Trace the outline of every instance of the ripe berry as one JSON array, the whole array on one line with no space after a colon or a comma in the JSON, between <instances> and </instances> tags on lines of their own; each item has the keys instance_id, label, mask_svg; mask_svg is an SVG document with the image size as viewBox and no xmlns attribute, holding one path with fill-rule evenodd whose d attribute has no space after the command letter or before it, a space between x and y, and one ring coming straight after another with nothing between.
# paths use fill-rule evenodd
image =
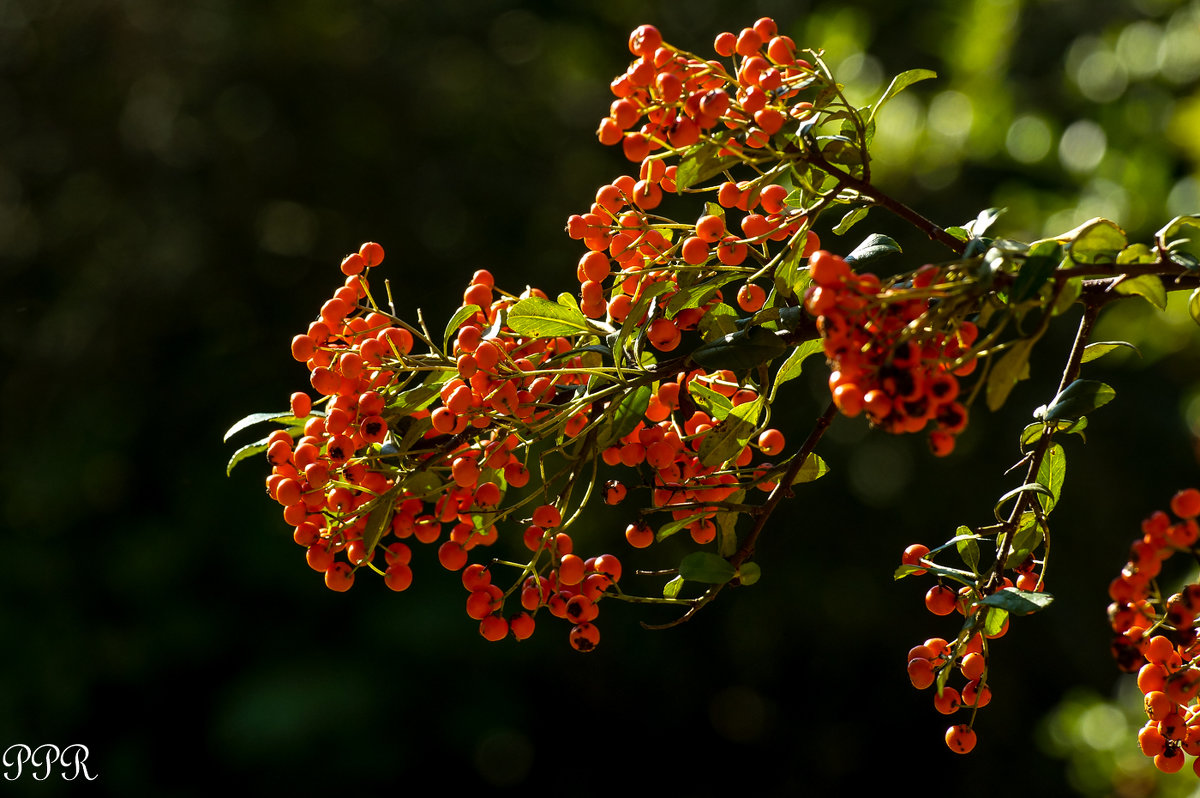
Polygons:
<instances>
[{"instance_id":1,"label":"ripe berry","mask_svg":"<svg viewBox=\"0 0 1200 798\"><path fill-rule=\"evenodd\" d=\"M947 729L945 737L946 743L951 750L957 753L964 754L968 753L975 747L976 741L976 734L972 728L965 724L958 724Z\"/></svg>"}]
</instances>

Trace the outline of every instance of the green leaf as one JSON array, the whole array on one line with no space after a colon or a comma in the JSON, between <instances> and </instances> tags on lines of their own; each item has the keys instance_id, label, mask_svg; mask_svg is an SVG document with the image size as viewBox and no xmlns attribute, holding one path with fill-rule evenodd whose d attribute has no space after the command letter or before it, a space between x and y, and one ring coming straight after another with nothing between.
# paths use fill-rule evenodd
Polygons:
<instances>
[{"instance_id":1,"label":"green leaf","mask_svg":"<svg viewBox=\"0 0 1200 798\"><path fill-rule=\"evenodd\" d=\"M1017 383L1029 377L1029 356L1036 339L1028 338L1016 341L1012 347L1001 356L992 369L987 379L986 392L986 402L989 410L994 411L1002 406Z\"/></svg>"},{"instance_id":2,"label":"green leaf","mask_svg":"<svg viewBox=\"0 0 1200 798\"><path fill-rule=\"evenodd\" d=\"M682 576L676 576L664 585L663 594L663 598L673 599L677 598L685 580Z\"/></svg>"},{"instance_id":3,"label":"green leaf","mask_svg":"<svg viewBox=\"0 0 1200 798\"><path fill-rule=\"evenodd\" d=\"M788 250L782 261L775 270L773 280L777 291L784 296L790 296L801 297L808 282L808 271L803 267L807 260L803 254L805 246L802 240Z\"/></svg>"},{"instance_id":4,"label":"green leaf","mask_svg":"<svg viewBox=\"0 0 1200 798\"><path fill-rule=\"evenodd\" d=\"M872 233L849 254L845 257L845 261L856 266L876 260L894 254L903 253L900 245L893 239L886 235L876 233Z\"/></svg>"},{"instance_id":5,"label":"green leaf","mask_svg":"<svg viewBox=\"0 0 1200 798\"><path fill-rule=\"evenodd\" d=\"M1115 291L1120 294L1141 296L1160 310L1165 310L1167 301L1167 294L1160 277L1152 274L1148 274L1125 279L1115 284Z\"/></svg>"},{"instance_id":6,"label":"green leaf","mask_svg":"<svg viewBox=\"0 0 1200 798\"><path fill-rule=\"evenodd\" d=\"M698 453L701 464L706 467L717 466L735 457L744 449L757 427L757 422L762 406L762 396L754 400L733 407L725 419L705 434Z\"/></svg>"},{"instance_id":7,"label":"green leaf","mask_svg":"<svg viewBox=\"0 0 1200 798\"><path fill-rule=\"evenodd\" d=\"M434 373L425 383L400 393L388 406L389 410L407 415L427 407L439 397L441 385L454 376L450 371Z\"/></svg>"},{"instance_id":8,"label":"green leaf","mask_svg":"<svg viewBox=\"0 0 1200 798\"><path fill-rule=\"evenodd\" d=\"M529 297L518 302L508 310L508 324L513 331L521 335L533 338L556 337L560 336L567 337L585 333L595 333L589 322L577 309L565 307L561 304L537 297Z\"/></svg>"},{"instance_id":9,"label":"green leaf","mask_svg":"<svg viewBox=\"0 0 1200 798\"><path fill-rule=\"evenodd\" d=\"M243 429L265 421L273 421L291 427L304 425L304 420L291 415L290 410L279 413L261 412L248 415L236 422L224 435L223 442L227 442L234 435ZM320 412L313 415L322 415Z\"/></svg>"},{"instance_id":10,"label":"green leaf","mask_svg":"<svg viewBox=\"0 0 1200 798\"><path fill-rule=\"evenodd\" d=\"M787 358L781 365L776 373L773 391L780 385L801 375L803 361L809 356L823 351L823 342L819 339L813 339L803 342L795 347Z\"/></svg>"},{"instance_id":11,"label":"green leaf","mask_svg":"<svg viewBox=\"0 0 1200 798\"><path fill-rule=\"evenodd\" d=\"M1198 324L1200 324L1200 288L1196 288L1191 294L1188 301L1188 307L1189 313L1193 319Z\"/></svg>"},{"instance_id":12,"label":"green leaf","mask_svg":"<svg viewBox=\"0 0 1200 798\"><path fill-rule=\"evenodd\" d=\"M998 521L1002 523L1005 521L1001 512L1002 508L1006 502L1022 493L1029 492L1034 492L1043 495L1051 495L1050 489L1043 485L1037 482L1027 483L1007 492L998 500L994 506L994 514Z\"/></svg>"},{"instance_id":13,"label":"green leaf","mask_svg":"<svg viewBox=\"0 0 1200 798\"><path fill-rule=\"evenodd\" d=\"M1066 244L1074 261L1085 264L1106 263L1114 263L1120 253L1129 244L1126 235L1122 229L1112 221L1101 218L1094 218L1084 223L1075 229L1055 238Z\"/></svg>"},{"instance_id":14,"label":"green leaf","mask_svg":"<svg viewBox=\"0 0 1200 798\"><path fill-rule=\"evenodd\" d=\"M736 526L741 514L735 511L724 511L716 514L714 521L718 530L718 553L724 557L731 557L737 550L737 539ZM744 497L746 491L740 490L729 497L728 502L740 503Z\"/></svg>"},{"instance_id":15,"label":"green leaf","mask_svg":"<svg viewBox=\"0 0 1200 798\"><path fill-rule=\"evenodd\" d=\"M761 579L761 568L756 562L746 562L737 570L736 577L741 585L748 586L755 584Z\"/></svg>"},{"instance_id":16,"label":"green leaf","mask_svg":"<svg viewBox=\"0 0 1200 798\"><path fill-rule=\"evenodd\" d=\"M642 419L650 400L653 391L649 385L643 385L630 392L623 398L612 416L611 423L604 426L597 442L597 447L602 450L614 445L622 438L630 433Z\"/></svg>"},{"instance_id":17,"label":"green leaf","mask_svg":"<svg viewBox=\"0 0 1200 798\"><path fill-rule=\"evenodd\" d=\"M984 623L983 632L985 636L994 636L1000 634L1008 617L1008 611L1002 607L989 606L985 611L987 614Z\"/></svg>"},{"instance_id":18,"label":"green leaf","mask_svg":"<svg viewBox=\"0 0 1200 798\"><path fill-rule=\"evenodd\" d=\"M466 321L482 311L478 305L471 304L460 308L454 313L448 321L444 331L443 349L449 349L449 341Z\"/></svg>"},{"instance_id":19,"label":"green leaf","mask_svg":"<svg viewBox=\"0 0 1200 798\"><path fill-rule=\"evenodd\" d=\"M1194 270L1200 266L1200 215L1193 214L1176 217L1157 233L1157 237L1167 248L1167 257L1172 261L1190 270Z\"/></svg>"},{"instance_id":20,"label":"green leaf","mask_svg":"<svg viewBox=\"0 0 1200 798\"><path fill-rule=\"evenodd\" d=\"M1080 277L1071 277L1065 284L1059 294L1051 310L1052 315L1057 316L1067 311L1079 298L1082 292L1083 279Z\"/></svg>"},{"instance_id":21,"label":"green leaf","mask_svg":"<svg viewBox=\"0 0 1200 798\"><path fill-rule=\"evenodd\" d=\"M1020 564L1042 543L1043 538L1041 525L1034 512L1027 511L1023 513L1017 530L1013 537L1009 558L1009 562Z\"/></svg>"},{"instance_id":22,"label":"green leaf","mask_svg":"<svg viewBox=\"0 0 1200 798\"><path fill-rule=\"evenodd\" d=\"M915 565L905 564L898 567L894 573L894 579L898 580L919 572L929 572L944 579L948 579L964 585L974 585L977 579L976 575L966 571L944 567L932 563L928 565Z\"/></svg>"},{"instance_id":23,"label":"green leaf","mask_svg":"<svg viewBox=\"0 0 1200 798\"><path fill-rule=\"evenodd\" d=\"M829 469L826 463L821 457L814 453L810 453L797 473L795 478L792 483L793 485L815 481L828 473Z\"/></svg>"},{"instance_id":24,"label":"green leaf","mask_svg":"<svg viewBox=\"0 0 1200 798\"><path fill-rule=\"evenodd\" d=\"M687 387L688 393L698 407L714 419L719 421L725 419L733 406L730 399L710 388L697 380L690 380Z\"/></svg>"},{"instance_id":25,"label":"green leaf","mask_svg":"<svg viewBox=\"0 0 1200 798\"><path fill-rule=\"evenodd\" d=\"M1141 354L1137 347L1131 343L1123 341L1112 341L1110 342L1096 342L1086 345L1082 354L1081 363L1087 363L1098 359L1111 352L1123 347L1129 348L1140 357Z\"/></svg>"},{"instance_id":26,"label":"green leaf","mask_svg":"<svg viewBox=\"0 0 1200 798\"><path fill-rule=\"evenodd\" d=\"M677 193L682 193L693 186L706 180L722 172L741 160L734 156L717 157L717 154L723 145L716 143L704 143L695 146L684 153L679 162L675 180Z\"/></svg>"},{"instance_id":27,"label":"green leaf","mask_svg":"<svg viewBox=\"0 0 1200 798\"><path fill-rule=\"evenodd\" d=\"M264 441L252 444L244 445L234 452L227 465L227 477L231 474L232 469L240 462L249 457L265 452L268 446Z\"/></svg>"},{"instance_id":28,"label":"green leaf","mask_svg":"<svg viewBox=\"0 0 1200 798\"><path fill-rule=\"evenodd\" d=\"M760 326L753 326L746 329L728 334L717 340L702 345L692 352L691 359L697 364L711 370L728 369L738 372L748 370L762 363L768 362L782 355L788 348L786 344L772 332Z\"/></svg>"},{"instance_id":29,"label":"green leaf","mask_svg":"<svg viewBox=\"0 0 1200 798\"><path fill-rule=\"evenodd\" d=\"M1087 439L1083 432L1087 426L1087 419L1086 416L1076 419L1062 419L1052 423L1052 433L1078 434L1083 438ZM1043 422L1037 422L1027 426L1022 432L1020 438L1020 445L1023 451L1034 444L1042 438L1046 432L1047 424Z\"/></svg>"},{"instance_id":30,"label":"green leaf","mask_svg":"<svg viewBox=\"0 0 1200 798\"><path fill-rule=\"evenodd\" d=\"M727 284L744 278L743 274L736 272L722 272L718 276L678 290L666 304L667 317L672 318L684 309L700 307L713 297L720 288Z\"/></svg>"},{"instance_id":31,"label":"green leaf","mask_svg":"<svg viewBox=\"0 0 1200 798\"><path fill-rule=\"evenodd\" d=\"M993 612L998 610L1015 615L1028 615L1044 609L1053 602L1053 596L1048 593L1026 591L1011 587L1006 587L980 600L978 604L994 608ZM1003 623L1002 618L996 627L996 632ZM991 617L989 612L988 626L991 626Z\"/></svg>"},{"instance_id":32,"label":"green leaf","mask_svg":"<svg viewBox=\"0 0 1200 798\"><path fill-rule=\"evenodd\" d=\"M871 105L869 114L867 118L867 125L873 123L878 111L889 101L910 85L920 81L937 77L937 73L927 69L911 69L896 75L878 101Z\"/></svg>"},{"instance_id":33,"label":"green leaf","mask_svg":"<svg viewBox=\"0 0 1200 798\"><path fill-rule=\"evenodd\" d=\"M662 525L656 530L655 537L656 541L661 541L673 535L686 528L696 520L693 516L680 519L675 519Z\"/></svg>"},{"instance_id":34,"label":"green leaf","mask_svg":"<svg viewBox=\"0 0 1200 798\"><path fill-rule=\"evenodd\" d=\"M1061 245L1054 241L1041 241L1032 246L1019 270L1009 293L1009 302L1014 305L1019 304L1035 296L1051 276L1061 260Z\"/></svg>"},{"instance_id":35,"label":"green leaf","mask_svg":"<svg viewBox=\"0 0 1200 798\"><path fill-rule=\"evenodd\" d=\"M1039 494L1037 498L1043 509L1044 514L1048 514L1052 511L1060 497L1063 484L1065 480L1065 452L1060 444L1054 443L1047 451L1039 467L1037 475L1037 482L1048 489L1049 494Z\"/></svg>"},{"instance_id":36,"label":"green leaf","mask_svg":"<svg viewBox=\"0 0 1200 798\"><path fill-rule=\"evenodd\" d=\"M963 561L973 573L978 573L978 568L980 557L980 553L977 539L973 536L969 537L965 537L957 543L957 549L959 554ZM968 527L959 527L960 532L965 529L967 533L971 533Z\"/></svg>"},{"instance_id":37,"label":"green leaf","mask_svg":"<svg viewBox=\"0 0 1200 798\"><path fill-rule=\"evenodd\" d=\"M613 347L613 352L615 365L619 368L624 357L626 344L642 330L645 325L642 322L652 303L658 296L668 290L672 285L666 281L662 281L643 287L638 298L618 333L617 340Z\"/></svg>"},{"instance_id":38,"label":"green leaf","mask_svg":"<svg viewBox=\"0 0 1200 798\"><path fill-rule=\"evenodd\" d=\"M869 213L870 206L861 206L847 212L834 228L832 232L836 235L843 235L847 232L857 223L867 216L868 211Z\"/></svg>"},{"instance_id":39,"label":"green leaf","mask_svg":"<svg viewBox=\"0 0 1200 798\"><path fill-rule=\"evenodd\" d=\"M962 229L969 237L980 238L990 229L1006 209L1000 208L989 208L980 212L975 219L965 224Z\"/></svg>"},{"instance_id":40,"label":"green leaf","mask_svg":"<svg viewBox=\"0 0 1200 798\"><path fill-rule=\"evenodd\" d=\"M1146 244L1140 243L1134 243L1124 248L1117 256L1116 261L1118 265L1126 265L1142 263L1153 263L1157 259L1154 253Z\"/></svg>"},{"instance_id":41,"label":"green leaf","mask_svg":"<svg viewBox=\"0 0 1200 798\"><path fill-rule=\"evenodd\" d=\"M710 552L698 551L685 556L679 567L679 574L683 579L708 584L723 584L728 582L735 576L737 572L733 565L726 559Z\"/></svg>"},{"instance_id":42,"label":"green leaf","mask_svg":"<svg viewBox=\"0 0 1200 798\"><path fill-rule=\"evenodd\" d=\"M401 485L397 484L370 502L371 508L362 536L368 556L379 542L385 531L389 529L396 501L401 491Z\"/></svg>"},{"instance_id":43,"label":"green leaf","mask_svg":"<svg viewBox=\"0 0 1200 798\"><path fill-rule=\"evenodd\" d=\"M1048 406L1035 411L1035 417L1045 421L1053 421L1059 419L1071 419L1078 418L1110 402L1115 396L1115 391L1105 383L1093 380L1076 379L1056 396Z\"/></svg>"}]
</instances>

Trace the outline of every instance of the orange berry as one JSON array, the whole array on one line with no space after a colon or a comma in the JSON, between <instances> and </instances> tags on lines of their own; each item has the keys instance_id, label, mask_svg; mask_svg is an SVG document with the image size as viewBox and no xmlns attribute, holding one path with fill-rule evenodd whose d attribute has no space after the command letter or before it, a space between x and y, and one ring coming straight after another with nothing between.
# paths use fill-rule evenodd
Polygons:
<instances>
[{"instance_id":1,"label":"orange berry","mask_svg":"<svg viewBox=\"0 0 1200 798\"><path fill-rule=\"evenodd\" d=\"M953 751L960 754L965 754L970 752L976 746L976 734L972 728L965 724L958 724L947 729L945 736L947 746Z\"/></svg>"},{"instance_id":2,"label":"orange berry","mask_svg":"<svg viewBox=\"0 0 1200 798\"><path fill-rule=\"evenodd\" d=\"M1200 491L1195 488L1188 488L1175 494L1170 503L1171 510L1178 518L1188 519L1200 516Z\"/></svg>"}]
</instances>

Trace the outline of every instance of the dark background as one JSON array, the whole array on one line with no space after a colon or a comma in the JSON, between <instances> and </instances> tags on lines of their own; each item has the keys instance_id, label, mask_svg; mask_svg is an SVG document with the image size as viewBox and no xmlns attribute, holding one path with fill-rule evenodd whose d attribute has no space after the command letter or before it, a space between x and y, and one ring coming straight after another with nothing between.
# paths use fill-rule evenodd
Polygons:
<instances>
[{"instance_id":1,"label":"dark background","mask_svg":"<svg viewBox=\"0 0 1200 798\"><path fill-rule=\"evenodd\" d=\"M226 478L223 431L247 412L280 409L308 377L287 349L338 281L337 262L366 239L382 242L399 311L441 326L475 268L491 268L504 286L570 290L580 247L561 232L568 214L586 209L596 188L630 167L593 137L634 26L652 21L672 43L708 55L714 34L769 14L803 46L820 47L860 102L878 95L892 73L923 66L940 72L890 105L877 141L879 183L941 224L962 224L986 206L1008 207L998 229L1027 241L1105 214L1143 241L1174 214L1200 212L1200 4L1157 0L1082 3L985 0L922 3L573 0L534 2L0 0L0 393L2 542L0 744L87 744L93 793L200 795L235 786L310 795L456 788L592 794L670 789L673 794L836 794L842 787L902 794L1150 795L1154 788L1133 743L1137 711L1126 712L1106 646L1105 592L1143 518L1197 478L1200 342L1187 313L1122 303L1095 336L1133 340L1143 353L1089 364L1086 375L1113 383L1119 398L1094 416L1086 441L1068 440L1068 480L1054 528L1048 587L1059 598L1048 613L1019 621L992 649L993 704L979 713L977 752L957 758L940 741L947 722L906 680L903 657L910 646L957 627L923 611L924 581L890 579L906 544L946 540L958 525L987 523L995 499L1015 485L1016 434L1052 392L1074 329L1074 314L1058 323L1003 413L977 410L954 458L933 460L921 439L890 438L841 419L819 449L834 471L781 508L759 546L762 582L727 594L685 626L651 633L637 624L671 617L605 601L600 649L585 657L568 648L565 627L546 622L527 643L486 644L461 610L462 589L427 550L417 552L414 587L402 596L365 577L346 595L324 589L261 488L265 467L252 460ZM873 228L892 233L907 247L906 269L942 254L877 213L830 249L846 252ZM796 436L820 409L821 368L787 396ZM25 776L4 788L21 795L68 795L82 785ZM615 538L627 519L609 512L581 534ZM1163 793L1195 784L1188 771Z\"/></svg>"}]
</instances>

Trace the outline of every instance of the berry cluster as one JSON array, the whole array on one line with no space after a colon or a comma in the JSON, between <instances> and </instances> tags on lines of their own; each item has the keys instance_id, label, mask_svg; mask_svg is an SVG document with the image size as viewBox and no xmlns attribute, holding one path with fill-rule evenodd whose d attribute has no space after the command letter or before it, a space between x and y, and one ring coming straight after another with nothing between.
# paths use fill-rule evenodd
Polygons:
<instances>
[{"instance_id":1,"label":"berry cluster","mask_svg":"<svg viewBox=\"0 0 1200 798\"><path fill-rule=\"evenodd\" d=\"M1200 583L1189 584L1163 601L1156 582L1165 561L1178 551L1200 556L1200 524L1200 490L1189 488L1176 493L1169 504L1173 517L1160 509L1142 522L1142 536L1132 546L1129 560L1110 586L1109 618L1114 634L1113 653L1121 670L1137 673L1137 685L1144 695L1144 706L1148 719L1138 736L1139 746L1161 772L1175 773L1183 768L1186 755L1200 757L1200 704L1196 700L1200 692L1200 628L1196 627L1200 610ZM1193 770L1200 776L1200 758L1193 761Z\"/></svg>"},{"instance_id":2,"label":"berry cluster","mask_svg":"<svg viewBox=\"0 0 1200 798\"><path fill-rule=\"evenodd\" d=\"M936 685L934 707L940 714L951 715L963 708L971 711L971 721L951 726L946 733L946 743L954 752L966 754L975 747L976 735L973 726L975 711L991 702L991 691L987 683L988 642L1007 633L1008 616L997 608L980 606L978 588L966 586L955 592L940 581L926 592L925 603L930 612L941 617L957 613L968 618L959 636L951 641L938 637L928 639L908 652L907 671L911 684L920 690ZM918 566L933 567L930 549L922 544L913 544L906 549L902 557L902 565L914 568L910 573L921 574L927 572ZM957 672L965 682L959 689L948 685L949 678ZM999 624L988 625L988 617L991 612L1004 619ZM1005 578L1000 587L1012 587L1012 582Z\"/></svg>"},{"instance_id":3,"label":"berry cluster","mask_svg":"<svg viewBox=\"0 0 1200 798\"><path fill-rule=\"evenodd\" d=\"M978 363L971 351L979 330L972 321L952 319L934 327L931 323L929 290L939 278L940 270L930 265L916 271L908 284L885 285L872 273L856 274L842 257L820 250L809 257L811 283L805 294L805 308L816 318L831 371L829 383L834 403L844 415L854 417L864 412L873 425L892 433L918 432L934 421L929 440L933 453L941 457L953 451L956 436L967 424L967 409L959 400L959 377L972 373Z\"/></svg>"}]
</instances>

